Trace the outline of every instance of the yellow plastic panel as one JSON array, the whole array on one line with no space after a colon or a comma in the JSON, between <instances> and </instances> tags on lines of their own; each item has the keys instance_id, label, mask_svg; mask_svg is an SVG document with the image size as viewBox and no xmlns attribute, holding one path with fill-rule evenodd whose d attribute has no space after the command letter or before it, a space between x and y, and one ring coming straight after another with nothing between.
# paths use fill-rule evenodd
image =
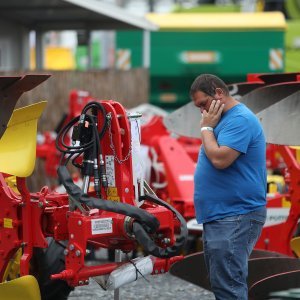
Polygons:
<instances>
[{"instance_id":1,"label":"yellow plastic panel","mask_svg":"<svg viewBox=\"0 0 300 300\"><path fill-rule=\"evenodd\" d=\"M36 144L37 122L46 105L46 100L38 103L14 110L13 114L9 122L6 130L0 141L0 171L9 174L20 177L26 177L32 174L34 168L36 155Z\"/></svg>"},{"instance_id":2,"label":"yellow plastic panel","mask_svg":"<svg viewBox=\"0 0 300 300\"><path fill-rule=\"evenodd\" d=\"M37 281L34 276L28 275L13 280L1 283L0 284L0 300L39 300L41 299L39 287Z\"/></svg>"},{"instance_id":3,"label":"yellow plastic panel","mask_svg":"<svg viewBox=\"0 0 300 300\"><path fill-rule=\"evenodd\" d=\"M298 257L300 257L300 237L296 237L294 238L290 241L290 244L293 251L296 255Z\"/></svg>"},{"instance_id":4,"label":"yellow plastic panel","mask_svg":"<svg viewBox=\"0 0 300 300\"><path fill-rule=\"evenodd\" d=\"M300 161L300 146L291 146L290 148L297 150L296 151L296 159L299 163Z\"/></svg>"}]
</instances>

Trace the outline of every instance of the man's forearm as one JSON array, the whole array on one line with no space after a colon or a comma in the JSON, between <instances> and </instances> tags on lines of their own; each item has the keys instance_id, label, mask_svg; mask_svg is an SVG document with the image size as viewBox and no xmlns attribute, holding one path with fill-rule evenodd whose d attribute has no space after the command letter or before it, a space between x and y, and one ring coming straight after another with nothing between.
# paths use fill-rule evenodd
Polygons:
<instances>
[{"instance_id":1,"label":"man's forearm","mask_svg":"<svg viewBox=\"0 0 300 300\"><path fill-rule=\"evenodd\" d=\"M202 143L204 147L206 155L210 161L214 164L214 160L217 158L218 154L219 146L217 142L213 131L205 130L201 132Z\"/></svg>"},{"instance_id":2,"label":"man's forearm","mask_svg":"<svg viewBox=\"0 0 300 300\"><path fill-rule=\"evenodd\" d=\"M237 159L240 154L241 153L237 151L226 146L219 146L219 145L216 139L213 131L205 130L204 129L201 133L202 139L202 143L205 150L206 155L215 168L219 169L223 169L228 167Z\"/></svg>"}]
</instances>

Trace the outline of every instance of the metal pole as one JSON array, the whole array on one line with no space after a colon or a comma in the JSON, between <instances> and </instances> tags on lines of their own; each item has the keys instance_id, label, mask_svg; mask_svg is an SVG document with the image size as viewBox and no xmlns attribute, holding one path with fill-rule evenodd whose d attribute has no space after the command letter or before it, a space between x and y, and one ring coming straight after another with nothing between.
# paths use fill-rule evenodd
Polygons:
<instances>
[{"instance_id":1,"label":"metal pole","mask_svg":"<svg viewBox=\"0 0 300 300\"><path fill-rule=\"evenodd\" d=\"M92 69L93 65L92 58L92 50L93 52L92 45L92 35L90 30L88 28L87 33L87 43L88 41L87 48L88 64L88 68L89 70Z\"/></svg>"},{"instance_id":2,"label":"metal pole","mask_svg":"<svg viewBox=\"0 0 300 300\"><path fill-rule=\"evenodd\" d=\"M146 30L144 30L143 33L143 67L145 68L149 68L150 66L150 31Z\"/></svg>"},{"instance_id":3,"label":"metal pole","mask_svg":"<svg viewBox=\"0 0 300 300\"><path fill-rule=\"evenodd\" d=\"M36 69L38 70L42 70L44 67L44 49L43 36L43 32L40 30L36 30L36 41L35 45L36 49Z\"/></svg>"},{"instance_id":4,"label":"metal pole","mask_svg":"<svg viewBox=\"0 0 300 300\"><path fill-rule=\"evenodd\" d=\"M122 260L122 251L118 249L116 249L115 252L115 262L121 262ZM118 288L119 289L115 289L114 292L114 300L121 300L120 295L120 289Z\"/></svg>"}]
</instances>

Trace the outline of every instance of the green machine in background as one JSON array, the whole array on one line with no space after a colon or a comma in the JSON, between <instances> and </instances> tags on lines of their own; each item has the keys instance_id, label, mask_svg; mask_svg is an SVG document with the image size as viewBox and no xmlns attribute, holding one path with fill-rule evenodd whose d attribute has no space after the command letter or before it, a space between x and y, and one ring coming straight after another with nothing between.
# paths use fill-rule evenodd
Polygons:
<instances>
[{"instance_id":1,"label":"green machine in background","mask_svg":"<svg viewBox=\"0 0 300 300\"><path fill-rule=\"evenodd\" d=\"M150 32L150 103L166 108L175 108L189 102L189 88L194 78L201 73L213 73L224 79L226 83L244 82L248 73L284 72L284 37L286 26L284 15L279 12L262 12L260 13L184 13L162 14L150 14L146 17L161 28L158 32ZM117 49L117 65L121 65L126 60L126 68L142 66L142 32L134 32L122 31L117 33L116 45Z\"/></svg>"}]
</instances>

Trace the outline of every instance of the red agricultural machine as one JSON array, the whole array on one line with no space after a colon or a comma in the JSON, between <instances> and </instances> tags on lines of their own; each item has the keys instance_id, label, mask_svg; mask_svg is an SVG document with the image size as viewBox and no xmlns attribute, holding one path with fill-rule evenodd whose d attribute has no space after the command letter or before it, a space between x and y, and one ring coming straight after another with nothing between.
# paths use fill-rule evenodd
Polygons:
<instances>
[{"instance_id":1,"label":"red agricultural machine","mask_svg":"<svg viewBox=\"0 0 300 300\"><path fill-rule=\"evenodd\" d=\"M31 193L26 189L25 178L32 173L35 156L35 139L36 121L42 110L43 103L13 111L15 104L21 93L46 80L48 76L27 76L1 79L0 86L3 100L0 104L1 137L0 144L0 201L5 209L1 211L0 243L2 281L22 275L32 274L38 279L43 299L69 294L71 287L87 284L90 277L97 277L103 288L112 289L136 279L136 270L142 270L142 274L166 272L169 268L172 274L209 290L202 252L194 253L183 258L181 254L187 234L186 221L191 244L201 237L202 227L194 222L193 191L193 174L201 141L198 126L201 116L191 103L164 117L155 115L140 127L140 114L126 112L120 104L114 101L104 101L91 97L88 93L75 91L71 92L69 113L61 122L56 134L46 133L37 148L37 156L45 158L45 171L50 176L56 177L58 166L59 181L67 193L57 193L46 187L37 193ZM299 202L300 198L298 149L286 145L298 145L297 132L298 124L297 115L300 83L299 74L253 74L248 76L248 82L230 85L231 94L252 109L261 120L269 143L267 154L267 168L280 176L282 183L270 176L268 200L268 220L249 262L249 297L255 299L265 299L270 292L300 286L299 260L294 257L300 254L298 221L300 216ZM86 254L90 248L119 249L127 253L136 249L139 244L148 255L128 264L127 268L132 268L134 276L127 280L120 280L118 267L127 262L115 262L92 267L85 264ZM82 181L81 188L74 184L67 167L72 162ZM197 248L190 246L183 253L194 252ZM11 174L17 177L15 190ZM23 132L30 129L30 134Z\"/></svg>"},{"instance_id":2,"label":"red agricultural machine","mask_svg":"<svg viewBox=\"0 0 300 300\"><path fill-rule=\"evenodd\" d=\"M197 248L197 239L201 237L202 227L196 223L193 202L193 175L199 149L201 142L199 134L200 115L191 102L178 110L166 116L154 116L150 118L141 127L141 143L144 155L141 160L145 165L147 181L158 196L168 202L179 211L188 223L189 235L189 245L185 252L194 252ZM292 218L295 208L291 204L298 201L297 189L298 149L285 146L298 144L295 140L296 134L287 134L291 130L281 133L283 124L276 130L274 125L268 129L266 127L269 121L264 124L269 143L267 149L267 167L269 171L268 182L269 186L268 201L268 219L261 238L257 244L257 248L281 253L286 255L293 256L290 241L297 231L298 217ZM289 73L287 74L249 74L247 82L229 85L229 90L234 97L244 103L260 116L264 113L270 120L278 120L280 116L286 117L286 113L291 106L289 100L296 101L300 85L299 73ZM70 98L70 112L67 119L74 115L87 103L94 99L85 92L72 91ZM283 100L282 109L285 114L280 111L271 115L264 111L275 104L280 104ZM47 163L46 159L46 165L53 167L53 163ZM53 151L43 151L47 154ZM281 123L287 123L285 119Z\"/></svg>"},{"instance_id":3,"label":"red agricultural machine","mask_svg":"<svg viewBox=\"0 0 300 300\"><path fill-rule=\"evenodd\" d=\"M57 135L56 146L61 154L58 170L58 176L67 193L61 194L51 191L46 186L38 193L30 193L26 186L26 179L33 171L36 154L36 137L37 121L47 102L40 102L29 106L14 110L15 104L23 92L30 90L47 79L48 75L28 75L21 77L0 77L0 205L0 274L1 278L0 291L1 299L39 299L39 295L33 275L38 279L42 299L65 299L74 287L88 284L91 277L96 278L104 289L115 289L146 274L158 274L167 272L173 263L184 258L180 255L187 236L186 222L176 209L156 196L136 168L140 136L139 115L128 115L120 103L110 100L89 101L78 113L67 120ZM88 245L104 248L121 250L127 254L141 244L147 256L127 262L123 261L90 266L85 263ZM80 171L83 181L82 189L75 185L67 167L70 162ZM132 276L123 276L120 265L125 272L131 271ZM16 177L16 185L11 187L11 176Z\"/></svg>"}]
</instances>

